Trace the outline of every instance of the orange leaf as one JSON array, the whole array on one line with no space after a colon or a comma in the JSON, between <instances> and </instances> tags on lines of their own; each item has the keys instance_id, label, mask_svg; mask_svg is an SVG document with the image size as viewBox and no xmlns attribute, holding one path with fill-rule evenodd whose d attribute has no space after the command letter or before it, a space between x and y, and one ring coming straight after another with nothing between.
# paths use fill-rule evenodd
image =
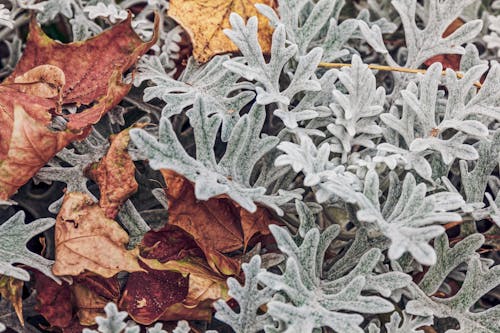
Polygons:
<instances>
[{"instance_id":1,"label":"orange leaf","mask_svg":"<svg viewBox=\"0 0 500 333\"><path fill-rule=\"evenodd\" d=\"M258 16L258 37L259 43L264 53L270 52L271 42L272 30L267 19L257 11L254 4L261 3L274 7L274 0L170 0L169 6L168 15L178 22L187 32L191 39L193 46L193 55L196 60L203 63L208 61L211 57L217 54L232 52L237 52L238 49L223 32L223 30L231 27L229 21L229 15L233 12L238 13L245 20L253 16Z\"/></svg>"},{"instance_id":2,"label":"orange leaf","mask_svg":"<svg viewBox=\"0 0 500 333\"><path fill-rule=\"evenodd\" d=\"M101 209L88 195L81 193L67 193L64 198L63 203L56 220L55 233L55 261L52 270L55 275L78 275L86 270L90 271L105 277L110 277L121 271L143 271L138 262L139 249L127 251L125 247L129 240L127 232L121 228L119 224L113 220L107 218Z\"/></svg>"},{"instance_id":3,"label":"orange leaf","mask_svg":"<svg viewBox=\"0 0 500 333\"><path fill-rule=\"evenodd\" d=\"M115 218L118 213L119 208L127 199L131 195L136 192L138 188L138 184L135 179L135 167L133 162L128 153L127 149L130 139L128 128L115 136L111 136L111 144L107 153L99 162L91 165L87 172L91 179L97 182L101 194L100 198L99 205L104 211L106 216L111 219Z\"/></svg>"},{"instance_id":4,"label":"orange leaf","mask_svg":"<svg viewBox=\"0 0 500 333\"><path fill-rule=\"evenodd\" d=\"M122 83L122 75L156 42L157 32L150 42L143 42L135 33L130 25L131 17L97 36L86 41L63 44L47 37L33 17L30 26L29 36L24 53L14 71L0 86L0 200L6 200L21 186L25 183L58 152L70 142L83 139L88 134L91 125L97 123L104 114L118 103L129 91L131 85ZM60 110L61 104L75 103L79 105L93 105L80 113L66 116L68 120L66 131L55 131L48 128L54 114Z\"/></svg>"}]
</instances>

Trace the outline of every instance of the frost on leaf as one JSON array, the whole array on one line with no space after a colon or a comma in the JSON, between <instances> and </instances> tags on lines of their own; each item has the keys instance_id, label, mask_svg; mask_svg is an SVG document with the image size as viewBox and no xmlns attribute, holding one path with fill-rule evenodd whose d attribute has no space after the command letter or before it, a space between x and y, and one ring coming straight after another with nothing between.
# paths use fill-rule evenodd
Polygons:
<instances>
[{"instance_id":1,"label":"frost on leaf","mask_svg":"<svg viewBox=\"0 0 500 333\"><path fill-rule=\"evenodd\" d=\"M357 313L378 313L391 312L394 308L392 303L378 296L365 296L360 293L365 290L371 290L381 294L386 297L390 296L392 290L405 287L411 279L407 275L399 272L392 272L379 275L372 274L373 270L381 258L381 252L377 249L373 249L365 253L353 270L346 275L334 280L328 280L323 277L323 268L325 252L330 244L339 234L339 227L335 225L330 226L321 233L311 222L311 213L303 203L297 201L296 205L303 223L298 235L294 239L284 228L276 226L270 227L280 249L288 258L282 275L278 275L268 271L259 273L258 278L267 287L285 293L290 302L273 300L268 303L268 313L275 319L285 322L288 332L311 332L314 328L329 327L339 332L363 332L360 326L364 318ZM345 313L345 311L351 311L356 313Z\"/></svg>"},{"instance_id":2,"label":"frost on leaf","mask_svg":"<svg viewBox=\"0 0 500 333\"><path fill-rule=\"evenodd\" d=\"M490 267L492 263L483 263L477 254L471 258L468 263L465 279L460 289L455 295L445 298L440 298L429 295L415 286L412 289L414 299L407 304L406 309L408 313L424 316L447 317L455 318L459 322L460 328L452 332L460 333L474 332L481 333L493 333L498 332L498 319L500 315L500 304L488 309L475 308L475 303L488 292L496 287L500 284L500 265Z\"/></svg>"},{"instance_id":3,"label":"frost on leaf","mask_svg":"<svg viewBox=\"0 0 500 333\"><path fill-rule=\"evenodd\" d=\"M54 219L49 218L39 219L27 224L24 223L25 213L20 211L2 224L0 226L0 274L13 277L20 280L27 281L30 279L29 273L25 270L19 267L14 266L15 263L24 264L41 272L57 281L60 281L51 273L51 268L53 261L44 258L30 251L26 248L26 244L30 239L53 226L55 222Z\"/></svg>"},{"instance_id":4,"label":"frost on leaf","mask_svg":"<svg viewBox=\"0 0 500 333\"><path fill-rule=\"evenodd\" d=\"M226 29L225 33L238 47L244 57L232 59L224 63L227 68L250 81L256 81L257 103L263 105L278 103L278 107L275 111L275 115L281 118L287 127L294 128L298 126L296 116L287 109L294 96L302 91L320 91L321 87L314 74L323 52L318 46L305 55L298 58L298 63L294 75L286 89L280 88L280 79L282 70L297 52L296 44L286 45L286 34L284 25L277 26L272 36L271 54L269 62L266 61L257 40L257 18L253 17L248 20L246 26L243 18L236 14L231 14L230 19L232 29ZM309 119L314 118L315 113L309 115Z\"/></svg>"},{"instance_id":5,"label":"frost on leaf","mask_svg":"<svg viewBox=\"0 0 500 333\"><path fill-rule=\"evenodd\" d=\"M282 214L280 205L297 197L297 192L280 191L275 195L266 195L266 189L262 187L252 187L250 183L251 173L259 159L276 146L278 139L272 136L261 137L260 132L265 120L265 114L261 106L254 105L249 113L240 118L231 134L224 156L217 163L213 151L217 132L220 125L220 119L213 117L208 117L204 111L205 105L202 99L198 98L195 102L194 108L187 113L194 131L196 147L196 159L188 155L178 140L170 122L166 117L161 117L159 129L159 140L145 131L133 128L129 133L134 144L145 153L150 165L154 169L168 169L182 175L195 184L195 195L197 199L206 200L219 195L226 194L239 205L250 212L255 212L257 208L256 203L260 203L273 209Z\"/></svg>"},{"instance_id":6,"label":"frost on leaf","mask_svg":"<svg viewBox=\"0 0 500 333\"><path fill-rule=\"evenodd\" d=\"M229 56L217 56L205 65L199 65L191 57L181 76L176 80L166 73L161 62L161 58L156 56L145 56L139 61L136 85L148 79L153 85L145 88L143 100L147 102L155 98L162 99L166 103L161 115L168 118L180 113L185 109L192 109L196 97L201 98L206 106L203 111L208 116L222 119L222 130L221 137L223 141L227 142L234 127L240 117L240 110L254 98L254 93L243 89L248 88L248 84L242 83L237 83L239 76L233 73L223 66L224 62L228 60Z\"/></svg>"},{"instance_id":7,"label":"frost on leaf","mask_svg":"<svg viewBox=\"0 0 500 333\"><path fill-rule=\"evenodd\" d=\"M244 263L242 266L245 276L245 284L241 285L235 278L229 278L227 282L229 289L228 295L239 303L239 313L235 312L225 301L219 300L214 305L216 312L215 317L220 320L231 326L235 332L248 333L254 333L263 330L265 326L273 323L268 313L258 314L260 307L268 303L275 291L268 287L259 288L258 273L264 271L261 267L261 258L258 256L254 256L249 263Z\"/></svg>"},{"instance_id":8,"label":"frost on leaf","mask_svg":"<svg viewBox=\"0 0 500 333\"><path fill-rule=\"evenodd\" d=\"M238 50L232 42L224 35L223 30L230 27L229 21L231 13L236 13L247 18L257 15L259 17L258 36L258 41L264 52L268 52L270 45L270 38L272 30L264 16L259 14L254 5L257 3L263 3L272 6L273 0L224 0L220 1L214 0L203 1L197 0L171 0L169 4L168 15L175 19L188 33L193 44L193 55L197 61L203 63L208 61L213 55L223 53L234 52Z\"/></svg>"}]
</instances>

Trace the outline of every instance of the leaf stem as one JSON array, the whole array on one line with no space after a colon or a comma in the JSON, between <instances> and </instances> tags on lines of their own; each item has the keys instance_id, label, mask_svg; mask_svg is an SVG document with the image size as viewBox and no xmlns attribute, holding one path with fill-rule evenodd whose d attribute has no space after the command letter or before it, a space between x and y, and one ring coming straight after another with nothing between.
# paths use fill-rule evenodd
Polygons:
<instances>
[{"instance_id":1,"label":"leaf stem","mask_svg":"<svg viewBox=\"0 0 500 333\"><path fill-rule=\"evenodd\" d=\"M382 65L368 64L368 68L375 70L396 72L416 74L424 74L428 71L425 69L414 69L402 67L398 67L386 66ZM336 68L351 67L351 64L339 63L334 63L320 62L318 66L328 68ZM480 82L475 82L474 86L481 89L482 85ZM457 78L463 78L463 74L457 71L456 74ZM442 75L445 75L446 71L442 70Z\"/></svg>"}]
</instances>

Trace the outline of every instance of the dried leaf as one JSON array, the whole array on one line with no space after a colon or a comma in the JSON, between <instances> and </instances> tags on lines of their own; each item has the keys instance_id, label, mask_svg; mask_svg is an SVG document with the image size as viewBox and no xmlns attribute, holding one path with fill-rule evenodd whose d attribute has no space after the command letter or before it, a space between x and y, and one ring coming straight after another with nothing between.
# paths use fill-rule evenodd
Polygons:
<instances>
[{"instance_id":1,"label":"dried leaf","mask_svg":"<svg viewBox=\"0 0 500 333\"><path fill-rule=\"evenodd\" d=\"M74 296L76 312L80 324L84 326L95 325L95 316L101 316L105 315L104 308L108 302L117 302L120 294L120 288L118 280L116 277L106 279L98 275L86 273L87 274L82 274L74 279L74 283L71 287Z\"/></svg>"},{"instance_id":2,"label":"dried leaf","mask_svg":"<svg viewBox=\"0 0 500 333\"><path fill-rule=\"evenodd\" d=\"M230 28L229 17L231 12L235 12L242 16L245 20L252 16L258 16L258 37L259 43L264 53L270 52L272 30L267 19L256 10L255 4L260 3L270 6L274 5L274 0L171 0L169 6L168 15L178 22L188 33L193 44L193 54L196 60L202 63L206 62L213 56L217 54L232 52L238 52L238 48L224 35L223 30Z\"/></svg>"},{"instance_id":3,"label":"dried leaf","mask_svg":"<svg viewBox=\"0 0 500 333\"><path fill-rule=\"evenodd\" d=\"M72 294L69 286L65 281L61 285L57 283L43 274L35 271L35 290L37 291L36 295L38 303L37 307L37 311L48 321L51 326L58 327L66 327L70 325L73 317L73 307Z\"/></svg>"},{"instance_id":4,"label":"dried leaf","mask_svg":"<svg viewBox=\"0 0 500 333\"><path fill-rule=\"evenodd\" d=\"M52 270L55 275L78 275L86 270L90 271L105 277L110 277L121 271L143 271L138 262L139 249L127 251L125 247L129 240L128 234L124 231L116 221L107 218L101 209L88 195L81 193L67 193L64 198L62 206L56 220L55 233L55 262Z\"/></svg>"},{"instance_id":5,"label":"dried leaf","mask_svg":"<svg viewBox=\"0 0 500 333\"><path fill-rule=\"evenodd\" d=\"M82 139L88 134L91 125L97 123L104 114L118 103L129 90L131 85L122 83L122 75L156 42L157 34L148 42L143 42L135 33L130 24L131 17L97 36L86 41L63 44L49 38L35 21L33 16L30 26L29 36L24 53L14 71L0 86L0 200L6 200L22 185L26 182L59 151L72 141ZM75 103L79 105L93 105L80 113L68 115L67 130L58 132L47 129L54 115L60 108L60 104ZM159 28L156 22L155 31Z\"/></svg>"},{"instance_id":6,"label":"dried leaf","mask_svg":"<svg viewBox=\"0 0 500 333\"><path fill-rule=\"evenodd\" d=\"M61 286L44 275L37 272L35 274L35 288L37 292L38 310L51 326L61 328L64 332L71 331L77 331L81 332L83 326L90 326L95 324L95 317L104 315L104 307L109 302L115 302L118 300L120 291L117 278L106 279L100 276L89 273L82 274L74 279L72 286L65 282Z\"/></svg>"},{"instance_id":7,"label":"dried leaf","mask_svg":"<svg viewBox=\"0 0 500 333\"><path fill-rule=\"evenodd\" d=\"M114 219L118 213L120 207L127 199L131 195L136 192L138 188L138 184L135 178L135 167L132 160L129 155L127 149L130 140L128 128L115 136L110 137L111 144L107 153L99 162L91 165L87 172L90 178L96 181L99 186L101 196L100 197L99 205L104 211L107 218Z\"/></svg>"},{"instance_id":8,"label":"dried leaf","mask_svg":"<svg viewBox=\"0 0 500 333\"><path fill-rule=\"evenodd\" d=\"M22 310L22 291L24 283L23 281L14 278L9 276L0 276L0 294L4 299L8 299L12 305L21 324L24 326L24 320Z\"/></svg>"},{"instance_id":9,"label":"dried leaf","mask_svg":"<svg viewBox=\"0 0 500 333\"><path fill-rule=\"evenodd\" d=\"M269 212L260 206L255 213L249 213L230 199L222 196L203 201L196 199L193 185L186 179L172 171L166 170L161 170L167 185L166 193L168 201L169 213L169 223L178 226L190 234L204 253L212 269L226 275L237 275L240 270L240 261L223 254L245 248L252 237L258 233L269 234L268 225L276 222L272 220Z\"/></svg>"}]
</instances>

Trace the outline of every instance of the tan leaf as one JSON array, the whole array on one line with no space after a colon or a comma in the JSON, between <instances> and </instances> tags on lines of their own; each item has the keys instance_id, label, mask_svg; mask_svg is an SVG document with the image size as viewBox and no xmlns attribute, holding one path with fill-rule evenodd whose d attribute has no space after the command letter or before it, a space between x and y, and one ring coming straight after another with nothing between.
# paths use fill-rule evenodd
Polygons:
<instances>
[{"instance_id":1,"label":"tan leaf","mask_svg":"<svg viewBox=\"0 0 500 333\"><path fill-rule=\"evenodd\" d=\"M211 57L217 54L232 52L237 52L238 49L223 32L224 29L231 28L229 21L229 16L231 12L235 12L242 16L245 20L253 16L258 16L258 37L259 43L264 53L270 52L271 42L272 30L267 19L257 11L254 4L261 3L274 7L274 0L171 0L168 15L178 22L188 33L193 44L193 55L197 61L204 63L208 61Z\"/></svg>"},{"instance_id":2,"label":"tan leaf","mask_svg":"<svg viewBox=\"0 0 500 333\"><path fill-rule=\"evenodd\" d=\"M99 206L104 210L106 217L113 219L118 213L119 208L127 199L131 195L136 192L138 188L138 184L135 178L135 167L133 162L128 153L127 148L130 140L129 129L127 129L111 137L111 144L107 153L99 162L91 165L87 172L88 176L99 184L100 196Z\"/></svg>"},{"instance_id":3,"label":"tan leaf","mask_svg":"<svg viewBox=\"0 0 500 333\"><path fill-rule=\"evenodd\" d=\"M63 203L56 220L55 233L55 262L52 270L55 275L78 275L86 270L90 271L105 277L110 277L121 271L143 271L138 262L139 249L127 251L125 247L129 240L127 232L115 221L107 218L102 210L88 195L81 193L66 193Z\"/></svg>"}]
</instances>

